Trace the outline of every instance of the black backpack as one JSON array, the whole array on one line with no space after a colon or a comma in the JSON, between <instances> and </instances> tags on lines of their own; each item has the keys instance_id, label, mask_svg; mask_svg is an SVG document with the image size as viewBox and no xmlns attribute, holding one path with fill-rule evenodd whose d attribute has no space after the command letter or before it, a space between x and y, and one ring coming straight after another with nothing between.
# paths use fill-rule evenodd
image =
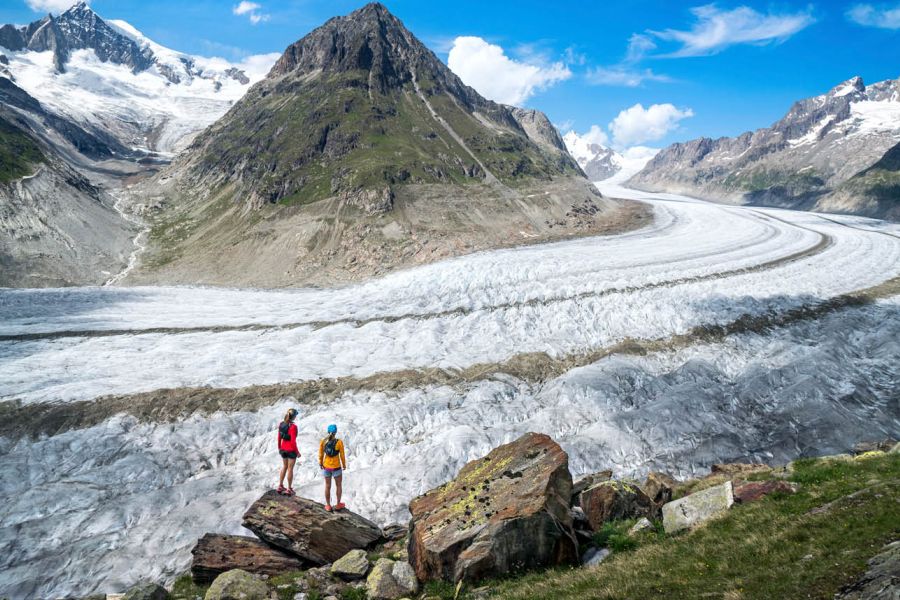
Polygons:
<instances>
[{"instance_id":1,"label":"black backpack","mask_svg":"<svg viewBox=\"0 0 900 600\"><path fill-rule=\"evenodd\" d=\"M280 439L288 441L291 439L289 428L290 430L290 423L283 422L279 424L279 431Z\"/></svg>"},{"instance_id":2,"label":"black backpack","mask_svg":"<svg viewBox=\"0 0 900 600\"><path fill-rule=\"evenodd\" d=\"M324 448L324 452L327 456L332 457L338 456L339 453L336 447L338 440L337 438L333 438L326 442Z\"/></svg>"}]
</instances>

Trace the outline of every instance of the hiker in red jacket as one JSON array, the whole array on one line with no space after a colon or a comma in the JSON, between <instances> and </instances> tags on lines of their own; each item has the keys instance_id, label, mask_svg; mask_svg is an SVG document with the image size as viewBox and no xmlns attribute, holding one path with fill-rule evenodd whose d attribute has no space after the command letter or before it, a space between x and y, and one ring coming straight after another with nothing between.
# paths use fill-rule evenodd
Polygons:
<instances>
[{"instance_id":1,"label":"hiker in red jacket","mask_svg":"<svg viewBox=\"0 0 900 600\"><path fill-rule=\"evenodd\" d=\"M283 420L279 425L277 437L277 441L279 452L283 460L283 464L281 469L277 493L292 496L296 493L292 488L293 474L295 462L300 455L297 444L297 437L298 429L294 421L298 413L296 409L291 408L286 413ZM285 476L287 474L287 488L283 487Z\"/></svg>"}]
</instances>

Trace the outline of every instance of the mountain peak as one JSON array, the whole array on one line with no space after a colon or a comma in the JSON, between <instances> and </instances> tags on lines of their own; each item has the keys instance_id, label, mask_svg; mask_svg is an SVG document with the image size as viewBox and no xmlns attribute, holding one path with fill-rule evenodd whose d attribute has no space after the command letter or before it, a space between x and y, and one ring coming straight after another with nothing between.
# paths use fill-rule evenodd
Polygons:
<instances>
[{"instance_id":1,"label":"mountain peak","mask_svg":"<svg viewBox=\"0 0 900 600\"><path fill-rule=\"evenodd\" d=\"M87 2L82 0L74 4L64 11L60 16L68 14L96 14L90 7Z\"/></svg>"}]
</instances>

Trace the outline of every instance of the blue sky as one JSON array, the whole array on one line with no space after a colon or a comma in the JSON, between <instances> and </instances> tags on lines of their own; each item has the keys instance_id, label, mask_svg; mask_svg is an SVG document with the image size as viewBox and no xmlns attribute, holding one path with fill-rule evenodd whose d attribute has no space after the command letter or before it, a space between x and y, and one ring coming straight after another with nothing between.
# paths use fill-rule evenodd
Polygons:
<instances>
[{"instance_id":1,"label":"blue sky","mask_svg":"<svg viewBox=\"0 0 900 600\"><path fill-rule=\"evenodd\" d=\"M385 0L385 5L446 62L451 51L456 51L455 71L485 95L543 110L557 125L583 133L596 124L598 135L621 147L638 143L656 146L696 137L731 135L771 124L788 110L794 100L821 93L856 74L871 82L900 76L900 2L877 3L841 2L720 2L716 3L626 0L615 2L583 1L573 2L434 0ZM253 54L278 52L332 16L345 14L365 3L360 1L260 0L240 11L236 0L92 0L91 5L102 17L124 19L159 43L181 51L237 59ZM41 15L28 5L49 8L67 0L0 0L0 22L26 23ZM644 110L628 111L611 131L609 125L623 111L639 103ZM647 109L654 104L663 105L652 116Z\"/></svg>"}]
</instances>

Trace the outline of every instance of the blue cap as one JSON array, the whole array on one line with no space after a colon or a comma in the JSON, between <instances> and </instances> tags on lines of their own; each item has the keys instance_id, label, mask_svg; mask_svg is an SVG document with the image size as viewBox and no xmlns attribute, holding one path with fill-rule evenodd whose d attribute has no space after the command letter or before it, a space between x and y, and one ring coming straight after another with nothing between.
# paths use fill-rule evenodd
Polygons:
<instances>
[{"instance_id":1,"label":"blue cap","mask_svg":"<svg viewBox=\"0 0 900 600\"><path fill-rule=\"evenodd\" d=\"M329 434L338 432L337 431L337 426L334 424L330 424L327 429L327 430Z\"/></svg>"}]
</instances>

